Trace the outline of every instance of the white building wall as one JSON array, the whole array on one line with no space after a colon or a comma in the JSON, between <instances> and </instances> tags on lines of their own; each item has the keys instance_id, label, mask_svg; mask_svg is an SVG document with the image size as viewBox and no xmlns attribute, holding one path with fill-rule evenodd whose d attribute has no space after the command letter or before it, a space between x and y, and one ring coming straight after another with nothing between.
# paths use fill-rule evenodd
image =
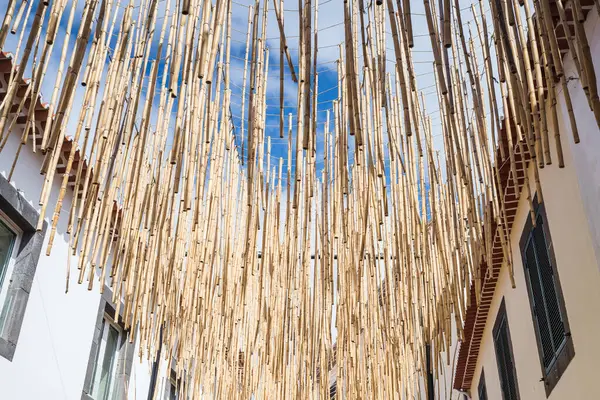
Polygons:
<instances>
[{"instance_id":1,"label":"white building wall","mask_svg":"<svg viewBox=\"0 0 600 400\"><path fill-rule=\"evenodd\" d=\"M70 204L73 192L68 189L50 257L45 255L50 229L51 218L60 187L59 179L55 179L46 216L48 224L43 247L38 263L16 349L12 362L0 356L0 398L9 400L57 399L80 400L87 368L100 300L98 281L92 291L87 291L87 284L78 285L77 255L71 257L71 271L68 293L65 293L68 252L68 237L65 232ZM30 141L22 150L12 178L12 183L29 202L39 211L38 203L43 182L39 171L43 158L41 154L33 154ZM150 364L135 357L132 369L129 390L129 399L147 399L150 376ZM14 159L20 135L13 132L0 156L0 173L7 177Z\"/></svg>"},{"instance_id":2,"label":"white building wall","mask_svg":"<svg viewBox=\"0 0 600 400\"><path fill-rule=\"evenodd\" d=\"M455 390L453 390L453 384L454 372L458 358L458 338L456 330L456 324L454 316L453 314L451 317L451 344L450 348L440 354L440 359L441 365L438 365L438 376L434 383L435 399L440 400L445 400L460 399L460 394Z\"/></svg>"},{"instance_id":3,"label":"white building wall","mask_svg":"<svg viewBox=\"0 0 600 400\"><path fill-rule=\"evenodd\" d=\"M571 164L566 167L574 167L577 172L577 178L582 201L587 216L586 220L592 237L596 259L600 261L600 131L579 80L575 79L570 81L568 85L581 142L575 145L571 131L568 114L563 95L559 94L559 122L563 148L569 148L573 155ZM600 22L597 10L594 8L589 11L585 25L585 29L594 63L596 77L600 78ZM579 77L570 53L564 59L564 70L566 78ZM598 266L600 270L600 262Z\"/></svg>"},{"instance_id":4,"label":"white building wall","mask_svg":"<svg viewBox=\"0 0 600 400\"><path fill-rule=\"evenodd\" d=\"M149 391L152 371L152 363L145 360L140 360L139 355L139 342L136 341L136 348L129 384L128 398L138 400L147 400ZM166 399L166 397L160 397L156 396L155 399ZM158 391L158 382L156 388Z\"/></svg>"}]
</instances>

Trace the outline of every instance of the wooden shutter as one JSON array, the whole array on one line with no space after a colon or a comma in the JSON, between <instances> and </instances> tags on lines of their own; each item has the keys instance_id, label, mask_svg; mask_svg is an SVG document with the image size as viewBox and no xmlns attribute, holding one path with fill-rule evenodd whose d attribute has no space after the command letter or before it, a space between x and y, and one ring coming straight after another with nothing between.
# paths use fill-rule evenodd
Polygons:
<instances>
[{"instance_id":1,"label":"wooden shutter","mask_svg":"<svg viewBox=\"0 0 600 400\"><path fill-rule=\"evenodd\" d=\"M502 396L503 400L518 400L519 398L514 361L506 312L505 304L503 298L494 327L493 332L494 343L499 374L502 392Z\"/></svg>"},{"instance_id":2,"label":"wooden shutter","mask_svg":"<svg viewBox=\"0 0 600 400\"><path fill-rule=\"evenodd\" d=\"M569 326L561 290L550 231L544 205L538 204L534 198L534 206L536 210L535 228L529 218L521 235L520 245L532 314L540 358L540 362L547 395L551 392L574 355L573 343L569 333Z\"/></svg>"},{"instance_id":3,"label":"wooden shutter","mask_svg":"<svg viewBox=\"0 0 600 400\"><path fill-rule=\"evenodd\" d=\"M478 399L481 400L488 400L487 394L487 390L486 388L484 374L483 369L479 380L478 387Z\"/></svg>"},{"instance_id":4,"label":"wooden shutter","mask_svg":"<svg viewBox=\"0 0 600 400\"><path fill-rule=\"evenodd\" d=\"M559 306L554 275L544 231L544 219L538 214L536 226L532 231L527 252L527 267L532 288L535 314L543 350L544 367L548 369L554 361L565 339L565 329Z\"/></svg>"}]
</instances>

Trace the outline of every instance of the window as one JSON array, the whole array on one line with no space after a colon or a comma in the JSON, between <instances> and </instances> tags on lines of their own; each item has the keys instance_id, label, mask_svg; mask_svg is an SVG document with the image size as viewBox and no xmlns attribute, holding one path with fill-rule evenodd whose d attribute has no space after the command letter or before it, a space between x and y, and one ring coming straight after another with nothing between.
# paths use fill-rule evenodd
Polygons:
<instances>
[{"instance_id":1,"label":"window","mask_svg":"<svg viewBox=\"0 0 600 400\"><path fill-rule=\"evenodd\" d=\"M115 315L115 305L111 302L112 291L105 285L101 298L93 336L88 364L81 397L82 400L119 400L126 399L132 367L135 346L129 343L129 333Z\"/></svg>"},{"instance_id":2,"label":"window","mask_svg":"<svg viewBox=\"0 0 600 400\"><path fill-rule=\"evenodd\" d=\"M330 391L329 389L330 395L330 399L332 400L337 398L336 393L337 395L337 382L334 382L330 387Z\"/></svg>"},{"instance_id":3,"label":"window","mask_svg":"<svg viewBox=\"0 0 600 400\"><path fill-rule=\"evenodd\" d=\"M113 398L114 381L119 351L119 345L121 341L121 332L119 327L115 325L107 315L104 316L102 327L102 335L100 345L96 357L94 365L94 378L92 382L92 397L96 400L107 400Z\"/></svg>"},{"instance_id":4,"label":"window","mask_svg":"<svg viewBox=\"0 0 600 400\"><path fill-rule=\"evenodd\" d=\"M182 380L177 378L177 375L175 369L175 360L174 357L171 361L171 365L170 372L169 376L165 377L164 400L178 400L185 397L184 395L180 397L180 393L179 393L182 388Z\"/></svg>"},{"instance_id":5,"label":"window","mask_svg":"<svg viewBox=\"0 0 600 400\"><path fill-rule=\"evenodd\" d=\"M484 371L482 370L478 385L478 399L481 400L486 400L488 399L487 395L487 391L486 389Z\"/></svg>"},{"instance_id":6,"label":"window","mask_svg":"<svg viewBox=\"0 0 600 400\"><path fill-rule=\"evenodd\" d=\"M169 385L168 400L178 400L179 398L179 393L177 385L177 381L172 378L170 379L169 380Z\"/></svg>"},{"instance_id":7,"label":"window","mask_svg":"<svg viewBox=\"0 0 600 400\"><path fill-rule=\"evenodd\" d=\"M574 346L570 335L568 321L558 274L548 223L543 204L538 206L536 198L533 203L536 210L536 223L534 227L530 219L528 219L520 241L520 246L536 336L541 367L547 395L552 391L574 355Z\"/></svg>"},{"instance_id":8,"label":"window","mask_svg":"<svg viewBox=\"0 0 600 400\"><path fill-rule=\"evenodd\" d=\"M13 306L14 298L10 296L7 300L8 288L14 267L16 251L21 233L19 229L2 213L0 213L0 311L0 337L4 331L5 322Z\"/></svg>"},{"instance_id":9,"label":"window","mask_svg":"<svg viewBox=\"0 0 600 400\"><path fill-rule=\"evenodd\" d=\"M519 400L518 388L512 347L504 299L503 298L493 330L493 337L502 393L503 400Z\"/></svg>"},{"instance_id":10,"label":"window","mask_svg":"<svg viewBox=\"0 0 600 400\"><path fill-rule=\"evenodd\" d=\"M12 361L15 353L23 322L25 313L44 239L47 223L43 224L41 232L36 230L39 214L29 203L21 193L0 174L0 356Z\"/></svg>"}]
</instances>

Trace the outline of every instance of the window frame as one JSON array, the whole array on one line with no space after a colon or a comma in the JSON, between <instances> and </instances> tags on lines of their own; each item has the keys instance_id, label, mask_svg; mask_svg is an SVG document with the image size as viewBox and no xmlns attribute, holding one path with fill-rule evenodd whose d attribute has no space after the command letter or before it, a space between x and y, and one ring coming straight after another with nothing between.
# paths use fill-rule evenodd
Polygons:
<instances>
[{"instance_id":1,"label":"window frame","mask_svg":"<svg viewBox=\"0 0 600 400\"><path fill-rule=\"evenodd\" d=\"M171 368L169 376L166 378L167 384L167 389L166 393L165 400L180 400L180 387L182 383L181 378L177 378L175 370ZM175 398L173 399L171 395L174 388Z\"/></svg>"},{"instance_id":2,"label":"window frame","mask_svg":"<svg viewBox=\"0 0 600 400\"><path fill-rule=\"evenodd\" d=\"M549 259L552 269L555 293L564 327L566 340L561 344L555 353L553 362L547 369L544 364L544 353L538 324L534 304L532 285L526 261L526 255L527 245L533 232L534 227L531 219L531 215L529 215L523 229L519 244L526 283L533 327L535 334L542 376L541 380L544 384L546 395L548 397L560 379L573 358L575 354L574 345L572 338L563 294L558 271L554 249L554 243L550 231L549 223L544 204L539 204L536 195L533 200L536 222L540 215L543 222L543 233Z\"/></svg>"},{"instance_id":3,"label":"window frame","mask_svg":"<svg viewBox=\"0 0 600 400\"><path fill-rule=\"evenodd\" d=\"M115 311L116 307L112 301L112 290L105 284L99 303L97 318L92 339L89 358L81 396L81 400L95 400L93 390L93 381L96 371L97 357L101 343L105 320L119 331L118 346L116 357L116 363L112 371L113 376L111 384L110 397L115 397L116 391L127 391L129 385L135 352L135 343L129 343L129 338L130 332L121 321L121 312L118 317ZM124 399L128 393L122 393ZM120 311L123 309L123 303L121 303Z\"/></svg>"},{"instance_id":4,"label":"window frame","mask_svg":"<svg viewBox=\"0 0 600 400\"><path fill-rule=\"evenodd\" d=\"M4 224L15 236L12 244L12 248L8 257L5 274L2 277L0 271L0 337L3 333L4 329L4 323L2 319L6 300L8 299L9 286L12 279L12 275L14 271L17 257L19 253L20 246L23 235L23 230L16 224L0 209L0 222ZM2 268L1 264L0 268Z\"/></svg>"},{"instance_id":5,"label":"window frame","mask_svg":"<svg viewBox=\"0 0 600 400\"><path fill-rule=\"evenodd\" d=\"M178 400L178 394L177 381L172 378L168 378L169 386L168 400ZM172 395L172 394L174 393L174 399Z\"/></svg>"},{"instance_id":6,"label":"window frame","mask_svg":"<svg viewBox=\"0 0 600 400\"><path fill-rule=\"evenodd\" d=\"M105 311L103 318L101 335L100 338L102 342L106 334L107 336L111 327L117 331L117 345L115 349L115 353L113 357L114 363L111 367L108 394L109 399L113 398L115 383L117 376L117 369L119 365L119 359L121 351L121 343L126 339L126 335L123 329L119 325L115 323L113 318ZM95 399L97 387L94 385L98 367L99 367L101 362L100 357L102 352L103 359L106 353L106 345L101 342L97 350L94 365L94 369L90 388L92 397Z\"/></svg>"},{"instance_id":7,"label":"window frame","mask_svg":"<svg viewBox=\"0 0 600 400\"><path fill-rule=\"evenodd\" d=\"M164 378L164 382L163 397L166 400L173 400L170 395L171 395L171 388L175 388L175 393L176 395L175 400L188 400L191 398L189 393L190 389L187 380L187 374L186 370L182 371L180 376L177 375L176 368L176 357L171 357L169 372L167 372ZM182 392L182 386L184 390ZM158 362L158 356L157 359Z\"/></svg>"},{"instance_id":8,"label":"window frame","mask_svg":"<svg viewBox=\"0 0 600 400\"><path fill-rule=\"evenodd\" d=\"M516 365L512 343L508 318L505 303L505 298L503 297L499 308L493 328L492 335L493 340L499 378L500 382L500 388L502 396L502 399L507 400L502 386L503 377L501 373L500 362L498 358L497 339L496 339L504 321L506 331L507 341L506 346L506 350L512 362L512 371L514 378L514 383L516 399L509 399L512 400L520 400L520 394L518 382L518 377L516 371Z\"/></svg>"},{"instance_id":9,"label":"window frame","mask_svg":"<svg viewBox=\"0 0 600 400\"><path fill-rule=\"evenodd\" d=\"M0 215L10 228L18 228L20 235L18 243L13 243L11 272L9 277L8 271L3 284L7 284L5 300L1 306L0 313L3 312L6 302L9 298L11 302L10 313L7 313L0 336L0 356L11 362L14 358L26 311L27 306L43 245L48 224L45 220L41 230L37 230L39 213L22 194L0 173Z\"/></svg>"}]
</instances>

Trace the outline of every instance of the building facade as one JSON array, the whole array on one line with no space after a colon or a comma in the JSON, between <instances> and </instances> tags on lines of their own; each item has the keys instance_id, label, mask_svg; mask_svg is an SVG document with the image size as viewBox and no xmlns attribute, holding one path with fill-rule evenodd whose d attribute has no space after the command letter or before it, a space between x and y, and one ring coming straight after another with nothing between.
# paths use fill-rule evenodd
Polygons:
<instances>
[{"instance_id":1,"label":"building facade","mask_svg":"<svg viewBox=\"0 0 600 400\"><path fill-rule=\"evenodd\" d=\"M67 233L68 213L62 213L53 242L51 256L46 255L50 232L51 210L42 228L38 232L39 200L44 177L39 173L44 159L39 147L41 140L30 131L25 143L19 151L27 108L3 138L3 151L0 157L0 366L1 398L18 400L39 399L99 400L104 399L176 399L178 390L171 363L154 363L140 357L138 343L130 340L131 332L125 330L121 319L117 318L110 289L105 285L102 295L96 286L92 291L84 284L78 284L77 255L71 254ZM0 57L0 97L4 98L6 86L13 63L10 55L2 53ZM60 190L63 169L72 143L66 139L63 145L64 160L59 163L50 198L56 199ZM35 103L37 133L42 132L48 112L39 97ZM69 209L75 193L71 178L62 206ZM19 162L13 165L14 157L19 152ZM21 84L24 93L28 83L24 80ZM67 269L70 265L73 269L67 278ZM77 153L76 162L83 162Z\"/></svg>"},{"instance_id":2,"label":"building facade","mask_svg":"<svg viewBox=\"0 0 600 400\"><path fill-rule=\"evenodd\" d=\"M482 265L482 290L479 304L470 306L465 323L465 341L461 344L455 372L454 388L462 391L473 400L496 399L510 400L575 399L598 398L600 394L595 373L600 352L597 339L600 335L600 201L600 132L579 79L572 55L568 49L563 30L561 47L570 96L581 143L574 143L564 92L557 98L558 124L548 127L550 139L560 134L565 167L559 168L558 161L539 169L540 191L536 189L533 167L529 154L517 154L518 161L524 158L526 168L520 168L514 180L505 162L500 171L503 180L504 196L510 228L510 264L496 241L491 265ZM587 5L585 28L593 60L600 57L600 20L597 8ZM529 180L533 209L528 203L525 174ZM551 154L556 154L556 141L550 140ZM511 277L511 267L514 275L514 285ZM596 66L596 77L600 74Z\"/></svg>"}]
</instances>

